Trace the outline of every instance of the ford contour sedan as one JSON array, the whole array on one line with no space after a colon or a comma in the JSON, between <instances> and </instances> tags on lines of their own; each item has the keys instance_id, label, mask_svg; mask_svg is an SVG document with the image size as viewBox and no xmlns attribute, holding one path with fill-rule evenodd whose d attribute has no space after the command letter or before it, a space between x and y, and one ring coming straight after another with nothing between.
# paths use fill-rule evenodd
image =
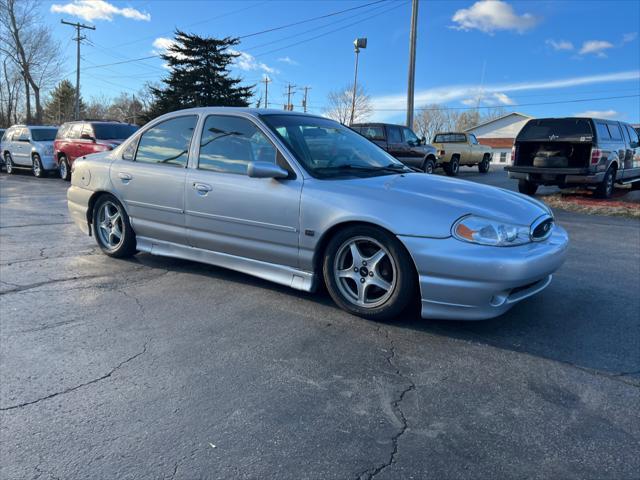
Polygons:
<instances>
[{"instance_id":1,"label":"ford contour sedan","mask_svg":"<svg viewBox=\"0 0 640 480\"><path fill-rule=\"evenodd\" d=\"M76 160L67 199L72 218L85 233L93 235L104 253L113 257L128 257L139 251L197 261L236 270L300 290L312 291L324 284L335 302L348 312L370 319L394 318L420 297L422 317L475 320L498 316L518 302L544 290L566 257L568 234L554 222L553 213L540 202L517 193L465 181L416 173L362 136L332 120L306 114L268 110L208 107L178 111L154 119L115 149Z\"/></svg>"}]
</instances>

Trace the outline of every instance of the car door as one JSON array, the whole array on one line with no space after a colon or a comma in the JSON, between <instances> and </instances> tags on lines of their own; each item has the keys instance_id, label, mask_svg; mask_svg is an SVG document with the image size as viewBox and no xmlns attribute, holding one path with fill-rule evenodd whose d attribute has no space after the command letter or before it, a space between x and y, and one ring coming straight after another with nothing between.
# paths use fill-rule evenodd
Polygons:
<instances>
[{"instance_id":1,"label":"car door","mask_svg":"<svg viewBox=\"0 0 640 480\"><path fill-rule=\"evenodd\" d=\"M17 165L24 166L31 165L30 153L31 151L30 134L29 129L22 127L14 135L13 148L11 153L13 161Z\"/></svg>"},{"instance_id":2,"label":"car door","mask_svg":"<svg viewBox=\"0 0 640 480\"><path fill-rule=\"evenodd\" d=\"M626 146L623 135L618 122L607 122L607 126L610 133L612 144L612 152L615 152L619 161L618 170L616 177L620 179L625 177L624 169L625 169Z\"/></svg>"},{"instance_id":3,"label":"car door","mask_svg":"<svg viewBox=\"0 0 640 480\"><path fill-rule=\"evenodd\" d=\"M469 140L470 152L471 153L470 157L471 163L478 163L482 161L484 150L484 146L480 145L477 139L474 134L468 134L467 136Z\"/></svg>"},{"instance_id":4,"label":"car door","mask_svg":"<svg viewBox=\"0 0 640 480\"><path fill-rule=\"evenodd\" d=\"M404 143L406 147L405 158L404 156L403 162L408 165L419 168L422 168L424 163L425 155L423 150L419 148L421 143L418 138L412 130L406 127L402 127L402 135Z\"/></svg>"},{"instance_id":5,"label":"car door","mask_svg":"<svg viewBox=\"0 0 640 480\"><path fill-rule=\"evenodd\" d=\"M83 123L73 123L68 131L68 141L66 151L67 158L69 162L72 162L80 155L81 151L79 143L82 132Z\"/></svg>"},{"instance_id":6,"label":"car door","mask_svg":"<svg viewBox=\"0 0 640 480\"><path fill-rule=\"evenodd\" d=\"M110 171L111 180L117 194L124 203L137 236L180 244L186 244L184 209L184 200L186 169L190 152L191 142L198 118L198 115L182 115L153 124L131 140L122 150L122 157L112 163Z\"/></svg>"},{"instance_id":7,"label":"car door","mask_svg":"<svg viewBox=\"0 0 640 480\"><path fill-rule=\"evenodd\" d=\"M627 176L626 178L633 178L640 177L640 140L636 131L629 125L625 125L628 134L630 139L629 145L631 154L627 162L625 169Z\"/></svg>"},{"instance_id":8,"label":"car door","mask_svg":"<svg viewBox=\"0 0 640 480\"><path fill-rule=\"evenodd\" d=\"M389 153L400 161L404 162L408 154L408 147L405 143L402 136L401 129L399 126L391 125L387 125L386 128L387 133L387 137L388 153Z\"/></svg>"},{"instance_id":9,"label":"car door","mask_svg":"<svg viewBox=\"0 0 640 480\"><path fill-rule=\"evenodd\" d=\"M265 262L298 267L299 227L299 214L302 178L295 176L264 131L249 117L213 114L206 117L198 141L198 154L187 174L186 191L186 225L190 244L194 247ZM247 165L253 161L275 163L291 171L290 179L261 178L252 178L247 175Z\"/></svg>"}]
</instances>

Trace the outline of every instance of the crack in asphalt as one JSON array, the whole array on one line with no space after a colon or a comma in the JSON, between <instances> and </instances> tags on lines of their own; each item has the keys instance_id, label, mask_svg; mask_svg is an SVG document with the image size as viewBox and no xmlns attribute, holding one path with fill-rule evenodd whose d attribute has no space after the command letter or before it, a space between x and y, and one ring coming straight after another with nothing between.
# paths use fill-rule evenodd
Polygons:
<instances>
[{"instance_id":1,"label":"crack in asphalt","mask_svg":"<svg viewBox=\"0 0 640 480\"><path fill-rule=\"evenodd\" d=\"M71 225L74 223L72 222L55 222L53 223L43 223L33 224L11 225L6 225L0 226L0 229L15 228L37 227L42 226L46 226L67 225Z\"/></svg>"},{"instance_id":2,"label":"crack in asphalt","mask_svg":"<svg viewBox=\"0 0 640 480\"><path fill-rule=\"evenodd\" d=\"M81 251L77 252L72 255L61 255L53 257L43 255L43 251L46 250L46 247L40 250L41 254L37 257L17 260L10 262L4 263L0 263L0 266L10 266L20 264L33 262L38 261L48 260L53 258L58 259L67 258L84 257L101 255L100 254L95 247L89 251Z\"/></svg>"},{"instance_id":3,"label":"crack in asphalt","mask_svg":"<svg viewBox=\"0 0 640 480\"><path fill-rule=\"evenodd\" d=\"M389 335L389 332L378 327L377 330L378 333L384 332L384 336L388 341L390 345L388 349L389 355L385 355L385 359L389 365L394 370L394 374L408 383L408 384L391 403L392 410L401 424L400 430L391 438L393 447L390 455L387 461L375 467L372 467L359 473L356 478L359 480L370 480L387 468L396 462L396 458L398 451L398 445L400 437L404 435L408 428L408 421L402 410L401 405L406 394L411 391L415 390L416 386L414 382L407 376L403 374L395 363L396 353L393 341Z\"/></svg>"},{"instance_id":4,"label":"crack in asphalt","mask_svg":"<svg viewBox=\"0 0 640 480\"><path fill-rule=\"evenodd\" d=\"M72 392L87 386L97 383L110 377L123 366L141 356L147 352L147 348L148 342L145 342L141 351L121 362L106 374L99 377L75 386L45 396L34 400L6 407L1 407L0 411L7 411L25 407L31 405Z\"/></svg>"}]
</instances>

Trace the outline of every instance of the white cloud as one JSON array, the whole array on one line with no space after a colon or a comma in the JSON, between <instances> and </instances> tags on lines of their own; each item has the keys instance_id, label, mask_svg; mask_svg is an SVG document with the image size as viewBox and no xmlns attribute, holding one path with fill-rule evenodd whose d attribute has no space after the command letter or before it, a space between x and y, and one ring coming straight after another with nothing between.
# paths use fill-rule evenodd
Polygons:
<instances>
[{"instance_id":1,"label":"white cloud","mask_svg":"<svg viewBox=\"0 0 640 480\"><path fill-rule=\"evenodd\" d=\"M463 9L457 10L453 16L452 21L457 24L452 28L463 30L477 29L483 32L491 34L497 30L512 30L521 33L532 28L539 22L540 19L529 13L525 13L521 15L516 14L512 6L507 2L500 0L482 0L474 3L471 7Z\"/></svg>"},{"instance_id":2,"label":"white cloud","mask_svg":"<svg viewBox=\"0 0 640 480\"><path fill-rule=\"evenodd\" d=\"M66 4L53 4L49 10L54 13L62 13L81 18L87 21L102 20L112 21L115 15L135 20L150 21L151 15L148 13L140 11L131 7L119 8L104 0L74 0Z\"/></svg>"},{"instance_id":3,"label":"white cloud","mask_svg":"<svg viewBox=\"0 0 640 480\"><path fill-rule=\"evenodd\" d=\"M623 35L622 44L630 43L631 42L635 40L638 36L638 32L631 32Z\"/></svg>"},{"instance_id":4,"label":"white cloud","mask_svg":"<svg viewBox=\"0 0 640 480\"><path fill-rule=\"evenodd\" d=\"M569 41L563 40L556 41L551 39L547 39L545 43L554 49L554 50L559 51L563 50L570 51L574 49L574 47L573 43Z\"/></svg>"},{"instance_id":5,"label":"white cloud","mask_svg":"<svg viewBox=\"0 0 640 480\"><path fill-rule=\"evenodd\" d=\"M165 37L158 37L152 42L153 48L152 53L155 55L159 55L168 54L175 58L180 59L186 58L186 56L178 53L172 52L168 49L175 44L175 40ZM162 66L167 69L170 69L169 65L165 62Z\"/></svg>"},{"instance_id":6,"label":"white cloud","mask_svg":"<svg viewBox=\"0 0 640 480\"><path fill-rule=\"evenodd\" d=\"M299 63L288 56L284 56L286 57L281 57L276 60L279 62L286 63L294 66L299 65Z\"/></svg>"},{"instance_id":7,"label":"white cloud","mask_svg":"<svg viewBox=\"0 0 640 480\"><path fill-rule=\"evenodd\" d=\"M415 96L415 105L419 106L432 103L439 104L471 98L486 97L491 94L504 94L522 91L529 91L567 88L584 85L611 83L640 80L640 70L622 72L549 80L545 81L487 85L451 85L416 91ZM382 110L377 112L377 118L380 119L392 117L406 107L406 93L371 97L374 110Z\"/></svg>"},{"instance_id":8,"label":"white cloud","mask_svg":"<svg viewBox=\"0 0 640 480\"><path fill-rule=\"evenodd\" d=\"M490 106L507 105L511 105L515 104L514 100L504 93L500 92L492 92L488 93L483 91L483 92L473 97L461 100L461 103L467 106L473 107L479 105Z\"/></svg>"},{"instance_id":9,"label":"white cloud","mask_svg":"<svg viewBox=\"0 0 640 480\"><path fill-rule=\"evenodd\" d=\"M610 109L601 111L597 110L589 110L581 112L575 113L574 116L579 117L592 117L606 119L611 119L620 118L620 113L614 110Z\"/></svg>"},{"instance_id":10,"label":"white cloud","mask_svg":"<svg viewBox=\"0 0 640 480\"><path fill-rule=\"evenodd\" d=\"M600 57L606 57L605 50L613 48L613 44L607 41L595 40L592 40L584 42L580 51L579 52L580 55L594 54Z\"/></svg>"},{"instance_id":11,"label":"white cloud","mask_svg":"<svg viewBox=\"0 0 640 480\"><path fill-rule=\"evenodd\" d=\"M235 66L241 70L246 71L252 71L259 70L264 72L273 74L278 72L278 70L263 63L256 60L254 56L248 53L240 51L229 49L230 53L238 54L239 55L235 60Z\"/></svg>"}]
</instances>

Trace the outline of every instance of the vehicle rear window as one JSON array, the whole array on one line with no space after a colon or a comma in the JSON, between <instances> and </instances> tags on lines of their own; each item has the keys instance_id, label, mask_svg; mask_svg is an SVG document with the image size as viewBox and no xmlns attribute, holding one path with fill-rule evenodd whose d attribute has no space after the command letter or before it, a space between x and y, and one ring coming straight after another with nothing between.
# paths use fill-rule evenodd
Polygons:
<instances>
[{"instance_id":1,"label":"vehicle rear window","mask_svg":"<svg viewBox=\"0 0 640 480\"><path fill-rule=\"evenodd\" d=\"M603 140L610 140L611 138L609 131L607 128L606 124L598 122L596 124L598 139L602 141Z\"/></svg>"},{"instance_id":2,"label":"vehicle rear window","mask_svg":"<svg viewBox=\"0 0 640 480\"><path fill-rule=\"evenodd\" d=\"M554 137L559 139L568 138L577 138L581 137L592 136L593 134L590 122L585 119L576 119L568 118L566 119L542 119L529 121L522 129L518 136L518 140L548 140Z\"/></svg>"},{"instance_id":3,"label":"vehicle rear window","mask_svg":"<svg viewBox=\"0 0 640 480\"><path fill-rule=\"evenodd\" d=\"M31 129L31 139L34 141L52 141L55 139L57 132L57 128L37 128L35 129Z\"/></svg>"},{"instance_id":4,"label":"vehicle rear window","mask_svg":"<svg viewBox=\"0 0 640 480\"><path fill-rule=\"evenodd\" d=\"M434 138L433 143L462 143L466 142L465 134L448 133L446 134L437 134Z\"/></svg>"},{"instance_id":5,"label":"vehicle rear window","mask_svg":"<svg viewBox=\"0 0 640 480\"><path fill-rule=\"evenodd\" d=\"M92 125L96 139L106 140L107 139L126 139L139 129L137 126L125 124L106 124L96 123Z\"/></svg>"},{"instance_id":6,"label":"vehicle rear window","mask_svg":"<svg viewBox=\"0 0 640 480\"><path fill-rule=\"evenodd\" d=\"M383 126L359 126L359 131L362 135L371 140L385 140L385 135Z\"/></svg>"}]
</instances>

